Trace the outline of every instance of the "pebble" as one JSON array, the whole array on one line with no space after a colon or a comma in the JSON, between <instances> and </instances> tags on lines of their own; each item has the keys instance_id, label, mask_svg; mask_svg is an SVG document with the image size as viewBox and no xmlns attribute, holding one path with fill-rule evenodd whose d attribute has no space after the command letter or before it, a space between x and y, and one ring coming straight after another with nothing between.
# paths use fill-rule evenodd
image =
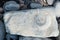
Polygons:
<instances>
[{"instance_id":1,"label":"pebble","mask_svg":"<svg viewBox=\"0 0 60 40\"><path fill-rule=\"evenodd\" d=\"M38 3L31 3L30 6L32 8L42 8L42 5Z\"/></svg>"},{"instance_id":2,"label":"pebble","mask_svg":"<svg viewBox=\"0 0 60 40\"><path fill-rule=\"evenodd\" d=\"M47 0L47 3L50 5L52 5L55 0Z\"/></svg>"},{"instance_id":3,"label":"pebble","mask_svg":"<svg viewBox=\"0 0 60 40\"><path fill-rule=\"evenodd\" d=\"M10 39L14 40L17 40L18 38L18 36L17 35L13 35L8 33L6 36L6 39L8 40L12 40Z\"/></svg>"},{"instance_id":4,"label":"pebble","mask_svg":"<svg viewBox=\"0 0 60 40\"><path fill-rule=\"evenodd\" d=\"M60 32L60 24L58 24L59 28L59 34ZM60 40L60 33L57 39Z\"/></svg>"},{"instance_id":5,"label":"pebble","mask_svg":"<svg viewBox=\"0 0 60 40\"><path fill-rule=\"evenodd\" d=\"M6 11L14 11L19 10L20 7L19 4L14 1L10 1L6 2L3 6L3 9Z\"/></svg>"},{"instance_id":6,"label":"pebble","mask_svg":"<svg viewBox=\"0 0 60 40\"><path fill-rule=\"evenodd\" d=\"M4 25L2 21L0 21L0 40L4 40L5 36L5 29Z\"/></svg>"},{"instance_id":7,"label":"pebble","mask_svg":"<svg viewBox=\"0 0 60 40\"><path fill-rule=\"evenodd\" d=\"M31 0L23 0L25 5L26 3L27 5L31 2L33 1Z\"/></svg>"},{"instance_id":8,"label":"pebble","mask_svg":"<svg viewBox=\"0 0 60 40\"><path fill-rule=\"evenodd\" d=\"M0 13L0 21L2 18L3 16L4 15Z\"/></svg>"},{"instance_id":9,"label":"pebble","mask_svg":"<svg viewBox=\"0 0 60 40\"><path fill-rule=\"evenodd\" d=\"M53 39L45 38L40 38L34 37L36 38L32 37L19 37L19 40L51 40Z\"/></svg>"},{"instance_id":10,"label":"pebble","mask_svg":"<svg viewBox=\"0 0 60 40\"><path fill-rule=\"evenodd\" d=\"M3 12L3 9L4 8L0 7L0 13Z\"/></svg>"}]
</instances>

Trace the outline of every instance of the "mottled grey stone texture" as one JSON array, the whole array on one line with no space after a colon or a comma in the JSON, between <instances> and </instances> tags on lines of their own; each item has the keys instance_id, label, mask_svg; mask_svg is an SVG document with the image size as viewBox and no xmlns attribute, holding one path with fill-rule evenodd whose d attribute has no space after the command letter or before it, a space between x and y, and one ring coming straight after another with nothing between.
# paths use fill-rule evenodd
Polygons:
<instances>
[{"instance_id":1,"label":"mottled grey stone texture","mask_svg":"<svg viewBox=\"0 0 60 40\"><path fill-rule=\"evenodd\" d=\"M56 19L56 17L54 13L55 13L53 8L46 8L44 9L36 9L32 10L34 9L30 10L21 11L17 11L13 12L15 11L11 12L5 13L4 18L4 20L6 28L6 32L8 33L20 35L27 36L40 37L50 37L54 36L55 37L59 35L58 26Z\"/></svg>"}]
</instances>

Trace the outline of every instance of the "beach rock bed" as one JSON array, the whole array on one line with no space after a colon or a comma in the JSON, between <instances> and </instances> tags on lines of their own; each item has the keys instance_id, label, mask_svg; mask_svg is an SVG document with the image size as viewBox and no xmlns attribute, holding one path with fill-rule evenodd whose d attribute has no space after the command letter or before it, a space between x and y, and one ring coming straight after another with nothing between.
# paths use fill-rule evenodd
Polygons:
<instances>
[{"instance_id":1,"label":"beach rock bed","mask_svg":"<svg viewBox=\"0 0 60 40\"><path fill-rule=\"evenodd\" d=\"M36 38L33 38L33 37L24 37L24 36L20 36L20 35L13 35L13 34L6 33L6 29L4 24L3 16L5 12L8 12L8 11L18 11L18 10L25 10L25 9L37 9L37 8L42 8L44 6L40 4L39 4L40 2L38 2L39 0L37 1L37 0L28 0L28 1L27 0L0 0L0 40L60 40L60 37L58 37L58 39L57 39L57 37L51 37L51 38L38 38L36 37ZM10 6L7 7L5 7L5 3L9 1L14 1L17 2L18 5L20 5L20 6L18 6L18 9L17 10L12 10L13 8L11 10L7 10L8 9L10 8ZM60 18L57 18L58 23L60 23ZM53 6L51 5L52 3L49 6L51 5L51 6ZM37 5L39 5L38 7ZM5 8L7 8L6 10ZM35 5L33 6L33 5ZM49 1L49 0L48 1ZM51 1L50 2L51 2ZM54 1L55 2L55 1ZM5 7L5 8L4 8ZM19 7L20 7L20 8Z\"/></svg>"}]
</instances>

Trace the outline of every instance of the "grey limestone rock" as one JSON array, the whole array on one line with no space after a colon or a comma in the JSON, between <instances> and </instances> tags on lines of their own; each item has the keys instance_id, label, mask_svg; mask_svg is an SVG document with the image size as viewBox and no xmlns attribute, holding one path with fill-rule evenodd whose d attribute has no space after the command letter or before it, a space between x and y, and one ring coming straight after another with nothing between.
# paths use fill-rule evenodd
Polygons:
<instances>
[{"instance_id":1,"label":"grey limestone rock","mask_svg":"<svg viewBox=\"0 0 60 40\"><path fill-rule=\"evenodd\" d=\"M47 37L53 37L51 36L55 37L59 35L58 26L56 19L56 15L54 14L55 12L53 8L46 8L44 9L36 9L32 10L34 9L31 10L19 11L17 11L9 12L5 13L4 18L4 20L6 28L6 32L12 34L20 35L25 36L39 37L44 37L42 38Z\"/></svg>"}]
</instances>

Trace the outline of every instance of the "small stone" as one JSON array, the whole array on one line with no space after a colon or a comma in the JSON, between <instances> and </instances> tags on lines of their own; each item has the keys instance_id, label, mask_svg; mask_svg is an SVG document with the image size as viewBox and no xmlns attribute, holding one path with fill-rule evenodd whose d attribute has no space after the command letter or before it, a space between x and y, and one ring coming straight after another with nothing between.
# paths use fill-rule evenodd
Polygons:
<instances>
[{"instance_id":1,"label":"small stone","mask_svg":"<svg viewBox=\"0 0 60 40\"><path fill-rule=\"evenodd\" d=\"M5 36L5 29L4 25L2 21L0 21L0 40L4 40Z\"/></svg>"},{"instance_id":2,"label":"small stone","mask_svg":"<svg viewBox=\"0 0 60 40\"><path fill-rule=\"evenodd\" d=\"M3 8L0 7L0 13L3 12Z\"/></svg>"},{"instance_id":3,"label":"small stone","mask_svg":"<svg viewBox=\"0 0 60 40\"><path fill-rule=\"evenodd\" d=\"M60 24L58 25L59 27L59 33L58 40L60 40Z\"/></svg>"},{"instance_id":4,"label":"small stone","mask_svg":"<svg viewBox=\"0 0 60 40\"><path fill-rule=\"evenodd\" d=\"M3 14L0 13L0 19L2 19L3 15Z\"/></svg>"},{"instance_id":5,"label":"small stone","mask_svg":"<svg viewBox=\"0 0 60 40\"><path fill-rule=\"evenodd\" d=\"M27 37L23 37L23 40L32 40L32 38Z\"/></svg>"},{"instance_id":6,"label":"small stone","mask_svg":"<svg viewBox=\"0 0 60 40\"><path fill-rule=\"evenodd\" d=\"M53 40L48 38L43 38L35 37L19 37L19 40Z\"/></svg>"},{"instance_id":7,"label":"small stone","mask_svg":"<svg viewBox=\"0 0 60 40\"><path fill-rule=\"evenodd\" d=\"M42 8L42 5L38 3L31 3L30 6L32 8Z\"/></svg>"},{"instance_id":8,"label":"small stone","mask_svg":"<svg viewBox=\"0 0 60 40\"><path fill-rule=\"evenodd\" d=\"M32 0L23 0L24 2L24 4L28 5L31 1L32 3Z\"/></svg>"},{"instance_id":9,"label":"small stone","mask_svg":"<svg viewBox=\"0 0 60 40\"><path fill-rule=\"evenodd\" d=\"M18 38L18 36L17 35L7 34L6 37L7 40L12 40L10 39L14 40L17 40Z\"/></svg>"},{"instance_id":10,"label":"small stone","mask_svg":"<svg viewBox=\"0 0 60 40\"><path fill-rule=\"evenodd\" d=\"M46 38L41 39L44 40L51 40L53 39Z\"/></svg>"},{"instance_id":11,"label":"small stone","mask_svg":"<svg viewBox=\"0 0 60 40\"><path fill-rule=\"evenodd\" d=\"M55 12L56 17L60 17L60 2L57 2L55 6L55 8L56 14Z\"/></svg>"},{"instance_id":12,"label":"small stone","mask_svg":"<svg viewBox=\"0 0 60 40\"><path fill-rule=\"evenodd\" d=\"M47 0L47 3L50 5L52 5L55 0Z\"/></svg>"},{"instance_id":13,"label":"small stone","mask_svg":"<svg viewBox=\"0 0 60 40\"><path fill-rule=\"evenodd\" d=\"M18 4L14 1L10 1L6 2L3 6L3 9L6 11L14 11L19 10L20 7L19 4Z\"/></svg>"},{"instance_id":14,"label":"small stone","mask_svg":"<svg viewBox=\"0 0 60 40\"><path fill-rule=\"evenodd\" d=\"M21 4L24 4L24 1L23 0L19 0L20 5Z\"/></svg>"},{"instance_id":15,"label":"small stone","mask_svg":"<svg viewBox=\"0 0 60 40\"><path fill-rule=\"evenodd\" d=\"M27 9L27 5L21 4L20 5L20 9L24 9L22 10Z\"/></svg>"}]
</instances>

